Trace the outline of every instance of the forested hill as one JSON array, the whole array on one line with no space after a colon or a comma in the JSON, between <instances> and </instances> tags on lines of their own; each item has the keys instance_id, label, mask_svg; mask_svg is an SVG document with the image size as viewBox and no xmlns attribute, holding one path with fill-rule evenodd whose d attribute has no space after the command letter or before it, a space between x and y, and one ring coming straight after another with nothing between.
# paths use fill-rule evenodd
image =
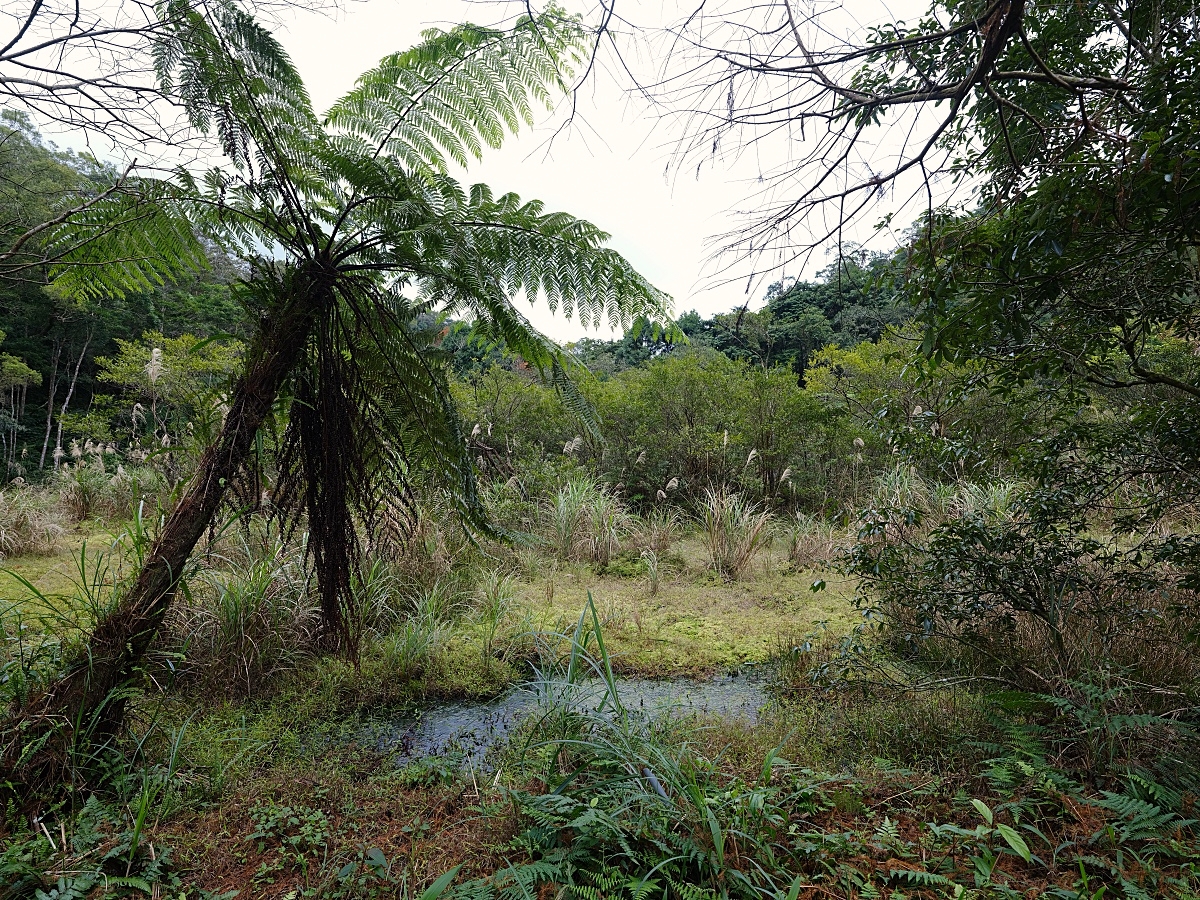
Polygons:
<instances>
[{"instance_id":1,"label":"forested hill","mask_svg":"<svg viewBox=\"0 0 1200 900\"><path fill-rule=\"evenodd\" d=\"M54 466L56 448L60 459L73 440L130 440L134 404L146 399L148 385L137 361L174 340L175 364L195 370L191 376L209 381L232 370L214 363L212 356L219 344L233 351L250 332L254 319L237 296L238 264L210 245L208 270L181 283L170 283L101 300L68 299L47 288L38 271L0 280L0 364L0 411L5 457L11 462L5 479L35 477ZM908 321L912 308L898 297L891 277L897 258L851 250L810 281L777 281L754 303L706 318L693 311L678 316L676 332L657 330L639 321L619 340L584 339L569 347L573 356L600 379L673 355L714 351L731 360L764 370L789 370L801 386L816 354L825 347L851 348L862 342L878 342L886 330ZM27 119L7 112L0 124L0 201L11 234L45 219L116 174L94 158L62 150L40 136ZM492 368L521 369L524 361L476 335L470 324L426 317L420 325L440 333L451 371L461 378L477 377ZM210 340L195 357L185 348Z\"/></svg>"},{"instance_id":2,"label":"forested hill","mask_svg":"<svg viewBox=\"0 0 1200 900\"><path fill-rule=\"evenodd\" d=\"M99 380L100 360L120 354L121 342L140 342L147 333L175 339L187 334L202 339L219 336L246 337L250 324L244 306L236 300L232 285L239 275L235 264L213 246L208 271L183 283L168 284L99 301L64 297L45 287L45 273L36 267L11 273L0 279L0 421L4 455L12 463L6 478L34 476L43 464L51 465L56 444L60 450L74 438L102 437L110 432L110 419L115 416L118 388ZM41 137L27 119L9 110L0 115L0 242L7 246L25 229L48 219L115 175L93 157L63 150Z\"/></svg>"},{"instance_id":3,"label":"forested hill","mask_svg":"<svg viewBox=\"0 0 1200 900\"><path fill-rule=\"evenodd\" d=\"M903 325L912 318L912 306L898 295L895 278L901 256L849 251L817 274L813 281L781 280L770 285L756 303L749 301L742 307L705 318L693 309L677 316L678 334L659 332L639 322L618 340L584 338L571 345L572 354L599 378L611 376L669 354L704 349L716 350L733 361L745 362L765 370L780 367L792 370L801 381L816 353L829 345L847 349L864 342L877 343L888 329ZM452 367L461 376L502 363L502 353L474 337L469 326L458 324L447 334L442 345L452 352Z\"/></svg>"}]
</instances>

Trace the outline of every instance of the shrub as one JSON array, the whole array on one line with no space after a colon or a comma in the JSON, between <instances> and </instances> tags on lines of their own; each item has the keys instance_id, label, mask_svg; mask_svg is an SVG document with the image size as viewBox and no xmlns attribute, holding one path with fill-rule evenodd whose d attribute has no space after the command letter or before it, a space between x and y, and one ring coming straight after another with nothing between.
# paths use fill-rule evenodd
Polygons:
<instances>
[{"instance_id":1,"label":"shrub","mask_svg":"<svg viewBox=\"0 0 1200 900\"><path fill-rule=\"evenodd\" d=\"M865 514L849 568L861 581L860 602L877 615L893 648L912 659L970 676L985 676L1009 687L1068 698L1078 695L1078 685L1140 685L1138 690L1124 693L1125 714L1163 712L1192 702L1200 688L1200 667L1188 645L1200 622L1200 607L1195 590L1169 562L1155 559L1152 547L1144 544L1125 550L1114 540L1095 537L1083 522L1063 515L1060 497L1033 490L1015 498L1008 486L960 491L959 514L929 529L908 526L915 515L903 509L874 509Z\"/></svg>"}]
</instances>

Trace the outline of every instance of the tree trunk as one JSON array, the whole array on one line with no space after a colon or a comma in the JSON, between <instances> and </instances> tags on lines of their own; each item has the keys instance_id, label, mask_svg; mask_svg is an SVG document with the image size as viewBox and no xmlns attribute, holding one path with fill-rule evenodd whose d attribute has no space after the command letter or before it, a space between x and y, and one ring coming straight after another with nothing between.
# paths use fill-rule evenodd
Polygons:
<instances>
[{"instance_id":1,"label":"tree trunk","mask_svg":"<svg viewBox=\"0 0 1200 900\"><path fill-rule=\"evenodd\" d=\"M125 712L117 690L130 683L164 620L192 551L217 512L228 485L250 454L255 437L290 372L299 360L318 314L332 298L328 290L315 289L300 292L273 318L264 318L247 356L245 371L234 388L229 409L217 440L204 451L188 489L167 520L147 556L134 585L111 613L98 623L77 663L22 713L24 719L41 719L41 728L57 727L59 735L52 742L59 750L80 738L113 735ZM0 764L0 776L18 774L4 771L16 761L11 757ZM43 765L53 764L54 751L41 754ZM71 735L73 730L90 731L91 735Z\"/></svg>"},{"instance_id":2,"label":"tree trunk","mask_svg":"<svg viewBox=\"0 0 1200 900\"><path fill-rule=\"evenodd\" d=\"M55 342L51 362L51 370L48 384L47 411L45 433L39 464L39 469L44 469L45 459L47 453L53 421L54 402L56 397L58 364L62 349L62 343L59 339Z\"/></svg>"},{"instance_id":3,"label":"tree trunk","mask_svg":"<svg viewBox=\"0 0 1200 900\"><path fill-rule=\"evenodd\" d=\"M66 395L59 413L54 458L54 467L56 471L62 455L62 443L63 421L76 386L79 373L92 337L92 332L89 330L73 372Z\"/></svg>"}]
</instances>

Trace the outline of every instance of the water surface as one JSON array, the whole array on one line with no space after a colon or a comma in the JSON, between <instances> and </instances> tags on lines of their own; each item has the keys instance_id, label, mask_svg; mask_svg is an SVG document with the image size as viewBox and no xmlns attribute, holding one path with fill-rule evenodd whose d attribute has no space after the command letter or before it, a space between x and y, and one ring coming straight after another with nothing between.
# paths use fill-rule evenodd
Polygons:
<instances>
[{"instance_id":1,"label":"water surface","mask_svg":"<svg viewBox=\"0 0 1200 900\"><path fill-rule=\"evenodd\" d=\"M569 697L547 685L535 683L519 687L493 700L451 702L430 706L412 716L378 727L373 733L379 749L396 754L402 761L449 754L461 754L468 765L481 765L488 750L505 739L527 717L544 715L556 702L596 708L607 700L603 682L596 680L571 691ZM625 708L653 717L664 716L710 715L754 722L769 699L762 677L741 675L699 680L681 678L661 680L617 678L617 693Z\"/></svg>"}]
</instances>

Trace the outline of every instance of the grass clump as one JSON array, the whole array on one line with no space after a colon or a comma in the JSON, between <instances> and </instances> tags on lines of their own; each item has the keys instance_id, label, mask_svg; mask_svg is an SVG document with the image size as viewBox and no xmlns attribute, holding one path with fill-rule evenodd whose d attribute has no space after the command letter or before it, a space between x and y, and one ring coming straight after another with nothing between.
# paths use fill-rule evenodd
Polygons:
<instances>
[{"instance_id":1,"label":"grass clump","mask_svg":"<svg viewBox=\"0 0 1200 900\"><path fill-rule=\"evenodd\" d=\"M588 477L577 476L568 480L554 495L547 507L547 515L549 539L559 558L563 560L586 560L601 568L607 565L621 550L623 542L631 530L633 519L615 493Z\"/></svg>"},{"instance_id":2,"label":"grass clump","mask_svg":"<svg viewBox=\"0 0 1200 900\"><path fill-rule=\"evenodd\" d=\"M234 552L210 559L208 565L193 579L188 602L174 605L167 630L184 661L184 671L200 682L203 691L231 697L248 697L267 689L276 676L295 669L316 651L320 614L309 588L302 548L288 545L276 536L257 541L246 535Z\"/></svg>"},{"instance_id":3,"label":"grass clump","mask_svg":"<svg viewBox=\"0 0 1200 900\"><path fill-rule=\"evenodd\" d=\"M712 567L722 578L732 581L744 576L756 558L770 543L769 525L773 516L767 511L759 508L739 493L709 488L705 493L701 513L702 523Z\"/></svg>"},{"instance_id":4,"label":"grass clump","mask_svg":"<svg viewBox=\"0 0 1200 900\"><path fill-rule=\"evenodd\" d=\"M839 536L834 526L817 518L798 511L787 524L784 533L789 564L798 569L811 569L828 565L836 558L840 548Z\"/></svg>"},{"instance_id":5,"label":"grass clump","mask_svg":"<svg viewBox=\"0 0 1200 900\"><path fill-rule=\"evenodd\" d=\"M0 560L6 557L29 555L46 555L54 552L65 530L53 499L46 492L23 486L16 486L0 492Z\"/></svg>"}]
</instances>

